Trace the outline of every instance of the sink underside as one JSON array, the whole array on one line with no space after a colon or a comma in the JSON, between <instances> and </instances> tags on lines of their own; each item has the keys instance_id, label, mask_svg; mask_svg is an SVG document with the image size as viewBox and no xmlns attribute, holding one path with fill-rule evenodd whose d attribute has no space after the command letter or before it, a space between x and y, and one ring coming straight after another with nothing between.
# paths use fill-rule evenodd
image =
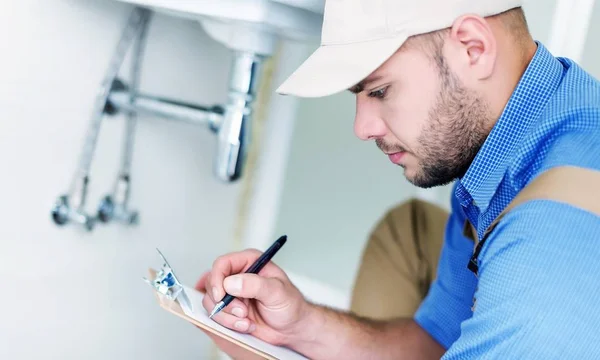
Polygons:
<instances>
[{"instance_id":1,"label":"sink underside","mask_svg":"<svg viewBox=\"0 0 600 360\"><path fill-rule=\"evenodd\" d=\"M322 15L324 8L324 0L272 0L272 1L284 4L302 9L308 10Z\"/></svg>"},{"instance_id":2,"label":"sink underside","mask_svg":"<svg viewBox=\"0 0 600 360\"><path fill-rule=\"evenodd\" d=\"M256 27L270 32L277 36L294 39L318 39L321 29L324 0L115 0L118 1L151 8L155 11L182 18L197 20L204 20L208 19L228 24Z\"/></svg>"}]
</instances>

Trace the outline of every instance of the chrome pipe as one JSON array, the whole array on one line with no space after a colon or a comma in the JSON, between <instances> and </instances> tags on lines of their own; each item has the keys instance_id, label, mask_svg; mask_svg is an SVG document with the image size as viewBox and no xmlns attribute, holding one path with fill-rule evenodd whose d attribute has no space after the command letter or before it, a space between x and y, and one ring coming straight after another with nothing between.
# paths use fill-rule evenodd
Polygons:
<instances>
[{"instance_id":1,"label":"chrome pipe","mask_svg":"<svg viewBox=\"0 0 600 360\"><path fill-rule=\"evenodd\" d=\"M138 115L133 112L128 112L125 124L125 133L121 156L121 166L118 176L111 194L107 194L100 202L97 208L97 217L101 222L106 223L113 221L123 222L130 225L137 224L139 220L139 212L129 208L129 201L131 190L131 166L133 155L134 141ZM153 13L149 13L145 20L134 45L131 60L131 78L128 90L130 102L134 100L139 88L141 77L142 60L146 49L148 32ZM115 86L119 86L114 79L109 94L115 90Z\"/></svg>"},{"instance_id":2,"label":"chrome pipe","mask_svg":"<svg viewBox=\"0 0 600 360\"><path fill-rule=\"evenodd\" d=\"M160 117L170 120L176 120L195 125L208 125L214 132L218 129L222 121L224 109L219 106L214 106L210 108L181 102L149 95L138 94L131 100L129 91L125 90L115 90L108 96L108 107L118 111L130 112Z\"/></svg>"},{"instance_id":3,"label":"chrome pipe","mask_svg":"<svg viewBox=\"0 0 600 360\"><path fill-rule=\"evenodd\" d=\"M86 213L85 209L87 193L90 180L90 170L97 143L106 102L112 86L126 55L127 50L144 29L152 12L146 8L136 7L130 15L126 26L120 38L96 97L92 114L84 141L83 150L80 155L77 168L67 193L59 196L52 207L51 214L52 220L58 225L62 226L71 222L83 225L88 232L93 229L95 222L95 216Z\"/></svg>"},{"instance_id":4,"label":"chrome pipe","mask_svg":"<svg viewBox=\"0 0 600 360\"><path fill-rule=\"evenodd\" d=\"M156 116L168 120L174 120L196 125L204 125L217 135L217 146L214 162L214 172L217 178L226 182L233 182L241 177L248 147L253 104L256 96L263 57L252 52L235 52L231 63L228 94L224 104L206 107L165 98L138 93L141 60L143 56L149 22L152 16L152 11L137 6L130 16L112 57L95 100L93 110L76 171L68 191L57 198L51 211L52 220L58 225L73 223L81 225L90 232L98 221L107 222L114 220L134 225L138 220L138 213L129 209L130 181L135 129L140 115ZM85 209L90 179L90 170L96 148L101 125L104 115L111 115L120 112L126 116L126 131L123 147L121 167L112 193L103 198L95 216L86 213ZM131 85L128 87L117 78L121 66L125 59L127 51L137 39L132 59Z\"/></svg>"},{"instance_id":5,"label":"chrome pipe","mask_svg":"<svg viewBox=\"0 0 600 360\"><path fill-rule=\"evenodd\" d=\"M239 52L234 54L231 67L228 97L222 124L218 132L218 141L214 167L215 175L221 180L227 182L235 181L241 176L248 146L250 139L250 125L252 113L252 106L256 95L263 57L251 53Z\"/></svg>"}]
</instances>

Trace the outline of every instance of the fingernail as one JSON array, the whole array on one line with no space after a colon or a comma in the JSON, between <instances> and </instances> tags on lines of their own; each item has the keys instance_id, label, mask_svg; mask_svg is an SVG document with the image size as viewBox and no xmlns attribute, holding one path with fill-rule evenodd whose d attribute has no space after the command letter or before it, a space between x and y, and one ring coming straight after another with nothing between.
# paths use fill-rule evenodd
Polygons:
<instances>
[{"instance_id":1,"label":"fingernail","mask_svg":"<svg viewBox=\"0 0 600 360\"><path fill-rule=\"evenodd\" d=\"M253 322L250 326L248 331L251 332L255 331L256 330L256 326Z\"/></svg>"},{"instance_id":2,"label":"fingernail","mask_svg":"<svg viewBox=\"0 0 600 360\"><path fill-rule=\"evenodd\" d=\"M243 310L241 308L237 307L232 309L232 314L238 317L243 317L244 313L243 315Z\"/></svg>"},{"instance_id":3,"label":"fingernail","mask_svg":"<svg viewBox=\"0 0 600 360\"><path fill-rule=\"evenodd\" d=\"M247 329L248 327L247 323L244 321L237 321L234 325L236 329L243 331Z\"/></svg>"},{"instance_id":4,"label":"fingernail","mask_svg":"<svg viewBox=\"0 0 600 360\"><path fill-rule=\"evenodd\" d=\"M219 290L217 287L214 287L212 288L213 300L216 302L220 301Z\"/></svg>"},{"instance_id":5,"label":"fingernail","mask_svg":"<svg viewBox=\"0 0 600 360\"><path fill-rule=\"evenodd\" d=\"M233 276L226 278L224 281L224 286L227 292L233 295L237 294L241 291L242 287L242 278L237 276Z\"/></svg>"}]
</instances>

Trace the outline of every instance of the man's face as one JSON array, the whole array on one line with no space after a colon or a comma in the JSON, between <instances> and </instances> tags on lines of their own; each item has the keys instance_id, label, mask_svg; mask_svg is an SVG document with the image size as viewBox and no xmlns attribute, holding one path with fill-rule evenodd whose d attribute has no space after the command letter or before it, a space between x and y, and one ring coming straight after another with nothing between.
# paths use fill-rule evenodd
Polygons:
<instances>
[{"instance_id":1,"label":"man's face","mask_svg":"<svg viewBox=\"0 0 600 360\"><path fill-rule=\"evenodd\" d=\"M404 168L406 178L414 185L425 188L449 183L463 176L487 136L485 124L489 122L490 115L485 102L478 94L465 87L454 73L448 67L448 63L443 56L427 54L421 49L411 47L399 51L360 84L365 86L356 98L356 115L354 129L357 136L364 140L374 140L379 148L388 155L392 162Z\"/></svg>"}]
</instances>

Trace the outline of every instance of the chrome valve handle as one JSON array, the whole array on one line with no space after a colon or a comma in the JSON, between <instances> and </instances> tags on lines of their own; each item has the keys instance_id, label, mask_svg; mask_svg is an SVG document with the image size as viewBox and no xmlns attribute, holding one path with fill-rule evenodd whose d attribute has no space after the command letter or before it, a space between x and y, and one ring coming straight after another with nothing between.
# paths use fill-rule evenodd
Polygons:
<instances>
[{"instance_id":1,"label":"chrome valve handle","mask_svg":"<svg viewBox=\"0 0 600 360\"><path fill-rule=\"evenodd\" d=\"M80 155L77 169L68 192L58 197L51 211L53 221L58 225L63 226L72 223L84 225L86 230L91 231L96 223L95 217L86 213L85 208L88 187L90 180L90 170L104 113L106 109L108 97L121 65L131 44L139 35L144 28L151 13L148 9L136 7L131 14L126 27L120 39L96 98L84 143L83 151Z\"/></svg>"},{"instance_id":2,"label":"chrome valve handle","mask_svg":"<svg viewBox=\"0 0 600 360\"><path fill-rule=\"evenodd\" d=\"M53 221L58 225L63 226L69 223L75 223L81 225L83 225L85 230L90 231L94 228L95 222L95 218L85 213L84 209L88 179L83 177L78 184L78 190L73 195L77 195L72 198L74 206L71 206L69 196L65 195L60 196L56 201L52 209L51 213Z\"/></svg>"},{"instance_id":3,"label":"chrome valve handle","mask_svg":"<svg viewBox=\"0 0 600 360\"><path fill-rule=\"evenodd\" d=\"M117 188L114 195L108 195L103 198L100 203L97 214L98 220L104 223L107 223L114 220L125 223L129 225L137 225L139 222L139 212L128 209L128 200L130 189L130 182L128 177L124 175L120 177L117 183Z\"/></svg>"},{"instance_id":4,"label":"chrome valve handle","mask_svg":"<svg viewBox=\"0 0 600 360\"><path fill-rule=\"evenodd\" d=\"M139 215L137 211L133 211L128 208L130 189L130 180L131 164L133 155L135 131L137 123L137 113L132 111L126 112L125 133L121 159L121 165L120 174L116 182L112 195L106 195L101 201L98 207L97 214L98 219L103 223L107 223L111 221L116 221L131 225L137 224L139 220ZM141 74L141 61L144 53L148 28L152 13L148 13L142 21L141 26L133 52L131 64L131 82L128 87L115 78L111 87L111 92L124 90L128 92L128 104L134 103L138 92ZM108 113L112 112L108 96L104 111Z\"/></svg>"}]
</instances>

